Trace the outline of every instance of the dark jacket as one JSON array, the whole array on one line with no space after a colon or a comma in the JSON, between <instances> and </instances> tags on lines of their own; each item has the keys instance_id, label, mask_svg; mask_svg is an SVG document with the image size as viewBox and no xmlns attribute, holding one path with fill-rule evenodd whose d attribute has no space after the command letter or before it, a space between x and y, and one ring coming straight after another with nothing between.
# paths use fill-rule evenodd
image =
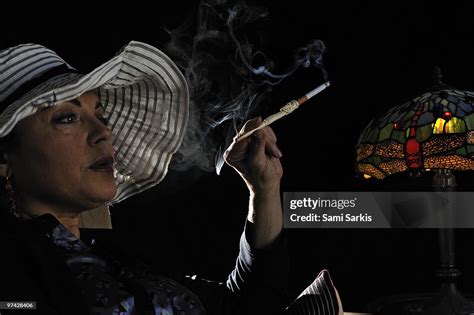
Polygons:
<instances>
[{"instance_id":1,"label":"dark jacket","mask_svg":"<svg viewBox=\"0 0 474 315\"><path fill-rule=\"evenodd\" d=\"M80 289L75 285L73 277L56 246L52 242L47 232L60 223L51 215L43 215L32 220L21 222L15 221L12 217L0 220L0 246L2 250L0 276L0 301L36 301L37 307L35 314L62 315L89 314L88 307L83 299ZM226 283L222 283L204 280L196 277L175 276L175 280L190 289L200 299L208 314L279 314L288 302L285 289L287 283L288 259L284 237L280 238L273 247L264 251L255 251L249 247L244 233L241 238L239 255L236 264ZM118 244L99 240L97 241L100 254L109 261L120 261L129 264L137 260L133 257L127 257L127 250ZM153 314L154 312L144 308L142 314ZM88 231L83 230L81 236L88 237Z\"/></svg>"}]
</instances>

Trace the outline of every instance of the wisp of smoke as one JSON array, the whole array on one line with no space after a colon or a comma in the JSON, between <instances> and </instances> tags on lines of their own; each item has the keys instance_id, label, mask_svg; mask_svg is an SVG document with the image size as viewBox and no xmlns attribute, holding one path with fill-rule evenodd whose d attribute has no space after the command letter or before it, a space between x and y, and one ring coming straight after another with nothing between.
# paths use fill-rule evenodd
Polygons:
<instances>
[{"instance_id":1,"label":"wisp of smoke","mask_svg":"<svg viewBox=\"0 0 474 315\"><path fill-rule=\"evenodd\" d=\"M176 29L168 31L170 39L165 48L166 51L184 71L189 86L191 98L190 118L185 138L170 167L172 170L183 171L195 166L207 171L215 170L219 174L224 163L223 153L236 133L247 119L252 118L261 108L266 94L276 85L302 67L316 67L322 70L326 79L327 75L324 69L322 56L326 48L321 40L312 40L305 46L296 51L292 64L282 73L274 73L274 62L262 51L254 49L254 45L248 39L249 27L269 17L268 11L264 8L247 6L243 1L204 0L200 2L196 24L187 22Z\"/></svg>"}]
</instances>

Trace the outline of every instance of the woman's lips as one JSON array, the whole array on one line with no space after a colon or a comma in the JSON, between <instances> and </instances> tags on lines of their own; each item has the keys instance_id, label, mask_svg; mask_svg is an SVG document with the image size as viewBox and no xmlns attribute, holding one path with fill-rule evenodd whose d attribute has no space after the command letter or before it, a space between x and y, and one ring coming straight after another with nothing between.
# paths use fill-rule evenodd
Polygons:
<instances>
[{"instance_id":1,"label":"woman's lips","mask_svg":"<svg viewBox=\"0 0 474 315\"><path fill-rule=\"evenodd\" d=\"M113 172L113 164L114 160L112 156L105 156L99 159L89 166L90 169L94 171L105 172Z\"/></svg>"}]
</instances>

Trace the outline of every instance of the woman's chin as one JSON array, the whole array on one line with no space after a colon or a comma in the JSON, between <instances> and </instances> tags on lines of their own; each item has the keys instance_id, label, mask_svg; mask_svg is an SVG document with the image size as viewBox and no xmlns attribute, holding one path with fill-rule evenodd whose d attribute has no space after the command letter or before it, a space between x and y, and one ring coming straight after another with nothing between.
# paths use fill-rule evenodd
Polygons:
<instances>
[{"instance_id":1,"label":"woman's chin","mask_svg":"<svg viewBox=\"0 0 474 315\"><path fill-rule=\"evenodd\" d=\"M112 200L115 196L117 191L117 187L114 182L114 186L109 189L104 191L102 195L103 199L103 202L106 203Z\"/></svg>"},{"instance_id":2,"label":"woman's chin","mask_svg":"<svg viewBox=\"0 0 474 315\"><path fill-rule=\"evenodd\" d=\"M107 182L101 183L97 183L93 185L89 186L88 193L89 196L92 201L102 204L106 203L110 201L115 197L117 190L117 186L115 182L116 181L109 181Z\"/></svg>"}]
</instances>

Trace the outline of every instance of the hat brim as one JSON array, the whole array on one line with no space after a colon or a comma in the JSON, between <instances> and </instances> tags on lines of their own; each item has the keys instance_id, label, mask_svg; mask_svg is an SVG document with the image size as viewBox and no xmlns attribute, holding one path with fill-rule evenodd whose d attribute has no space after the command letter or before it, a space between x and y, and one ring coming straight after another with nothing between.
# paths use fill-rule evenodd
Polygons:
<instances>
[{"instance_id":1,"label":"hat brim","mask_svg":"<svg viewBox=\"0 0 474 315\"><path fill-rule=\"evenodd\" d=\"M97 90L113 133L113 145L115 153L115 172L118 188L116 196L109 203L116 203L145 190L159 183L167 173L169 164L173 155L178 149L183 139L189 114L189 94L186 80L176 65L162 52L153 46L133 41L125 47L112 59L85 75L70 73L59 75L34 88L6 108L0 117L0 137L6 136L20 120L33 114L41 107L53 106L78 97L87 91Z\"/></svg>"}]
</instances>

